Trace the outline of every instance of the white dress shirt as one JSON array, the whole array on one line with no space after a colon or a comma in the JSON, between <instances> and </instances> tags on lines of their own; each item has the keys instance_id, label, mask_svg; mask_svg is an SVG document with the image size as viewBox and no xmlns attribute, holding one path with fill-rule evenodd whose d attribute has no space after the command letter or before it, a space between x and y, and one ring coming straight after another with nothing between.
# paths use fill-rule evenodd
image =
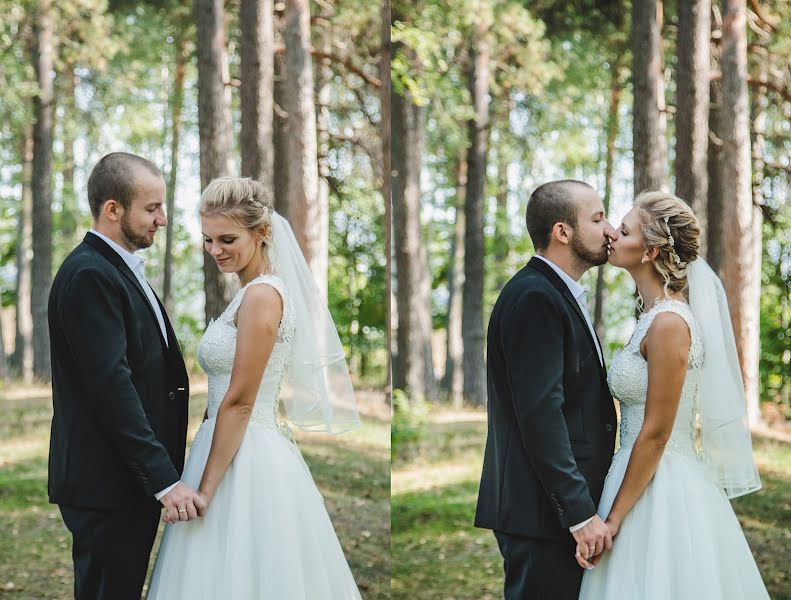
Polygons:
<instances>
[{"instance_id":1,"label":"white dress shirt","mask_svg":"<svg viewBox=\"0 0 791 600\"><path fill-rule=\"evenodd\" d=\"M596 336L588 311L586 300L587 291L581 285L551 261L537 254L534 256L547 264L554 270L567 286L572 295L579 305L588 326L600 359L600 362L603 366L603 355ZM594 518L592 517L568 529L572 533L588 524Z\"/></svg>"},{"instance_id":2,"label":"white dress shirt","mask_svg":"<svg viewBox=\"0 0 791 600\"><path fill-rule=\"evenodd\" d=\"M135 275L144 291L149 302L153 309L157 319L164 341L168 346L167 332L163 315L153 291L145 277L145 261L141 258L136 256L106 236L91 228L90 233L94 234L105 242L120 256ZM157 501L159 500L177 485L178 481L154 495Z\"/></svg>"}]
</instances>

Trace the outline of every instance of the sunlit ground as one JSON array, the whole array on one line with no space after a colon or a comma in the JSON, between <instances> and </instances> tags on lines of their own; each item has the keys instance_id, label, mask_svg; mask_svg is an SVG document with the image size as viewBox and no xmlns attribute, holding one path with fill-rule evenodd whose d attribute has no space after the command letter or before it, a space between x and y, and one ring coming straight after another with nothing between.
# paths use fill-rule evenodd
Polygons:
<instances>
[{"instance_id":1,"label":"sunlit ground","mask_svg":"<svg viewBox=\"0 0 791 600\"><path fill-rule=\"evenodd\" d=\"M421 439L407 448L393 464L392 482L393 574L393 599L450 600L494 599L502 597L502 561L492 532L472 527L486 433L486 412L438 410L432 413ZM733 503L770 594L774 600L791 600L791 444L754 437L754 451L762 476L763 488L760 492L737 499Z\"/></svg>"},{"instance_id":2,"label":"sunlit ground","mask_svg":"<svg viewBox=\"0 0 791 600\"><path fill-rule=\"evenodd\" d=\"M51 402L44 388L24 393L0 393L0 575L0 599L33 600L73 598L73 580L71 558L71 537L62 522L57 508L46 501L47 458L51 417ZM382 393L358 392L363 418L362 428L338 437L296 433L297 441L322 494L354 576L365 599L389 599L390 577L390 439L389 410L384 404ZM193 438L206 406L205 393L192 394L190 406L191 418L188 440ZM152 554L152 564L159 543L159 539Z\"/></svg>"}]
</instances>

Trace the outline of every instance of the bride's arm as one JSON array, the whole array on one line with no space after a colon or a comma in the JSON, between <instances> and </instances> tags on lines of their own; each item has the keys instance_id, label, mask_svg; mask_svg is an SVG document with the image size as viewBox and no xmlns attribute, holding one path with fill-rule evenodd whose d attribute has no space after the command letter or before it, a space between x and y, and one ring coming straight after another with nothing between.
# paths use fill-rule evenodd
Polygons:
<instances>
[{"instance_id":1,"label":"bride's arm","mask_svg":"<svg viewBox=\"0 0 791 600\"><path fill-rule=\"evenodd\" d=\"M673 429L685 377L691 340L689 330L683 318L671 312L663 312L656 316L644 339L645 356L648 367L648 384L644 422L633 447L622 483L606 521L614 535L625 517L640 497L652 479Z\"/></svg>"},{"instance_id":2,"label":"bride's arm","mask_svg":"<svg viewBox=\"0 0 791 600\"><path fill-rule=\"evenodd\" d=\"M208 503L213 496L224 474L240 446L249 421L265 368L274 346L283 309L280 294L272 287L264 284L251 286L246 291L237 315L237 333L236 348L230 384L218 411L211 448L198 491Z\"/></svg>"}]
</instances>

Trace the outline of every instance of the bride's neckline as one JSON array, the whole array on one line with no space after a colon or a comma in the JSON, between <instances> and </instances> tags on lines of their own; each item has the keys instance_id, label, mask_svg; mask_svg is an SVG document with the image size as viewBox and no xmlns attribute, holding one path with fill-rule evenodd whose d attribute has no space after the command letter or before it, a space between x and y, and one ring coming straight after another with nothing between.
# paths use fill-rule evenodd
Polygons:
<instances>
[{"instance_id":1,"label":"bride's neckline","mask_svg":"<svg viewBox=\"0 0 791 600\"><path fill-rule=\"evenodd\" d=\"M689 304L685 301L673 298L656 298L652 306L649 310L642 312L639 317L640 318L653 312L659 307L665 305L669 303L675 303L680 304L686 307L689 307Z\"/></svg>"}]
</instances>

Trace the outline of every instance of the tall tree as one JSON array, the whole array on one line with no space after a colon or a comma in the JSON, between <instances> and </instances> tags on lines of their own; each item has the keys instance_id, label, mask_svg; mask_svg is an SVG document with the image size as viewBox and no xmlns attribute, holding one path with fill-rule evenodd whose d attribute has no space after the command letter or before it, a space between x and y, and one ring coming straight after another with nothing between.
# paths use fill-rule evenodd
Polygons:
<instances>
[{"instance_id":1,"label":"tall tree","mask_svg":"<svg viewBox=\"0 0 791 600\"><path fill-rule=\"evenodd\" d=\"M383 163L382 174L382 195L385 204L384 213L385 275L385 306L387 373L385 387L387 404L392 404L392 355L390 351L392 340L392 249L391 238L392 224L391 169L391 116L390 95L392 90L391 73L392 52L391 41L391 13L390 0L383 0L381 4L380 18L381 22L381 43L382 51L380 59L380 77L381 85L379 98L381 109L380 131Z\"/></svg>"},{"instance_id":2,"label":"tall tree","mask_svg":"<svg viewBox=\"0 0 791 600\"><path fill-rule=\"evenodd\" d=\"M616 141L620 127L620 112L624 75L620 55L612 66L611 73L611 86L610 101L605 138L605 165L603 203L606 215L608 214L611 202L613 183L613 178L616 155ZM605 281L604 280L604 265L597 267L597 278L595 296L594 321L594 328L602 344L604 344L605 336L603 315Z\"/></svg>"},{"instance_id":3,"label":"tall tree","mask_svg":"<svg viewBox=\"0 0 791 600\"><path fill-rule=\"evenodd\" d=\"M200 156L200 172L201 188L205 188L214 178L232 175L230 110L226 89L228 63L225 36L223 0L196 0L194 5L197 29L198 95L198 116ZM230 300L230 286L212 258L204 251L203 264L206 322L222 313Z\"/></svg>"},{"instance_id":4,"label":"tall tree","mask_svg":"<svg viewBox=\"0 0 791 600\"><path fill-rule=\"evenodd\" d=\"M15 295L15 348L11 363L12 370L26 383L31 383L33 379L33 351L32 336L33 327L31 303L32 209L32 169L33 147L32 127L25 126L22 149L23 168L22 173L21 198L17 219L16 269L17 273Z\"/></svg>"},{"instance_id":5,"label":"tall tree","mask_svg":"<svg viewBox=\"0 0 791 600\"><path fill-rule=\"evenodd\" d=\"M457 161L456 174L456 192L454 232L448 268L448 309L446 321L446 360L442 385L454 407L460 408L463 404L464 392L462 307L464 276L465 197L467 181L467 167L466 156L461 155Z\"/></svg>"},{"instance_id":6,"label":"tall tree","mask_svg":"<svg viewBox=\"0 0 791 600\"><path fill-rule=\"evenodd\" d=\"M708 192L707 153L709 137L709 91L711 11L710 0L689 0L678 3L677 77L676 146L675 168L676 186L676 195L688 202L698 216L704 236L705 243L706 207Z\"/></svg>"},{"instance_id":7,"label":"tall tree","mask_svg":"<svg viewBox=\"0 0 791 600\"><path fill-rule=\"evenodd\" d=\"M399 91L394 88L391 94L392 141L393 231L396 270L397 356L393 369L393 386L414 396L431 399L435 398L435 389L431 340L432 333L430 283L427 257L420 217L421 209L421 164L424 145L425 111L416 104L408 90Z\"/></svg>"},{"instance_id":8,"label":"tall tree","mask_svg":"<svg viewBox=\"0 0 791 600\"><path fill-rule=\"evenodd\" d=\"M288 162L288 184L285 200L288 217L301 248L308 262L320 290L326 295L327 283L328 249L327 229L328 217L328 206L320 202L318 180L316 116L314 100L314 78L311 54L309 0L286 0L284 18L286 78L284 84L284 109L288 115L288 138L287 142Z\"/></svg>"},{"instance_id":9,"label":"tall tree","mask_svg":"<svg viewBox=\"0 0 791 600\"><path fill-rule=\"evenodd\" d=\"M241 176L254 178L271 188L273 181L274 148L273 141L274 40L273 17L273 0L241 0L240 19L241 41L240 45L241 67L240 105L241 111L240 143L241 149Z\"/></svg>"},{"instance_id":10,"label":"tall tree","mask_svg":"<svg viewBox=\"0 0 791 600\"><path fill-rule=\"evenodd\" d=\"M273 189L275 197L275 208L283 217L288 217L289 163L288 157L289 121L285 108L287 104L286 81L287 76L284 53L277 53L274 60L273 109L273 146L281 150L273 155Z\"/></svg>"},{"instance_id":11,"label":"tall tree","mask_svg":"<svg viewBox=\"0 0 791 600\"><path fill-rule=\"evenodd\" d=\"M723 146L721 137L722 133L723 102L721 81L711 80L709 88L709 134L707 154L707 169L708 189L706 209L706 224L707 222L705 257L713 270L719 272L723 259Z\"/></svg>"},{"instance_id":12,"label":"tall tree","mask_svg":"<svg viewBox=\"0 0 791 600\"><path fill-rule=\"evenodd\" d=\"M634 100L633 114L634 189L636 194L646 190L662 190L666 184L666 125L661 38L663 7L662 0L643 0L632 4L633 96Z\"/></svg>"},{"instance_id":13,"label":"tall tree","mask_svg":"<svg viewBox=\"0 0 791 600\"><path fill-rule=\"evenodd\" d=\"M467 161L468 175L465 199L465 242L462 322L464 347L463 356L464 382L464 398L466 402L478 406L484 405L486 400L486 387L483 312L484 270L484 224L486 181L486 160L489 130L489 115L488 96L490 80L490 45L488 20L480 16L475 23L470 59L469 84L474 116L468 123L469 145Z\"/></svg>"},{"instance_id":14,"label":"tall tree","mask_svg":"<svg viewBox=\"0 0 791 600\"><path fill-rule=\"evenodd\" d=\"M753 425L761 418L758 406L759 313L760 287L752 284L753 279L760 276L760 261L756 262L752 240L754 215L752 199L751 178L750 125L747 67L746 8L745 0L724 0L722 4L722 83L723 99L722 130L723 152L723 235L727 243L722 244L721 274L728 301L746 391L749 419Z\"/></svg>"},{"instance_id":15,"label":"tall tree","mask_svg":"<svg viewBox=\"0 0 791 600\"><path fill-rule=\"evenodd\" d=\"M53 74L53 18L51 12L51 0L38 0L38 18L35 26L33 60L38 83L38 92L34 98L33 155L32 160L32 242L33 256L31 268L31 309L33 321L33 366L35 377L48 382L51 376L50 351L47 314L47 306L52 276L52 156L54 97Z\"/></svg>"},{"instance_id":16,"label":"tall tree","mask_svg":"<svg viewBox=\"0 0 791 600\"><path fill-rule=\"evenodd\" d=\"M178 160L182 123L182 113L184 97L184 84L186 69L186 40L182 32L178 31L174 38L175 66L173 82L173 92L171 98L171 130L170 159L166 203L168 219L163 275L163 304L167 313L172 313L173 306L172 299L173 243L175 219L175 195L178 177Z\"/></svg>"}]
</instances>

